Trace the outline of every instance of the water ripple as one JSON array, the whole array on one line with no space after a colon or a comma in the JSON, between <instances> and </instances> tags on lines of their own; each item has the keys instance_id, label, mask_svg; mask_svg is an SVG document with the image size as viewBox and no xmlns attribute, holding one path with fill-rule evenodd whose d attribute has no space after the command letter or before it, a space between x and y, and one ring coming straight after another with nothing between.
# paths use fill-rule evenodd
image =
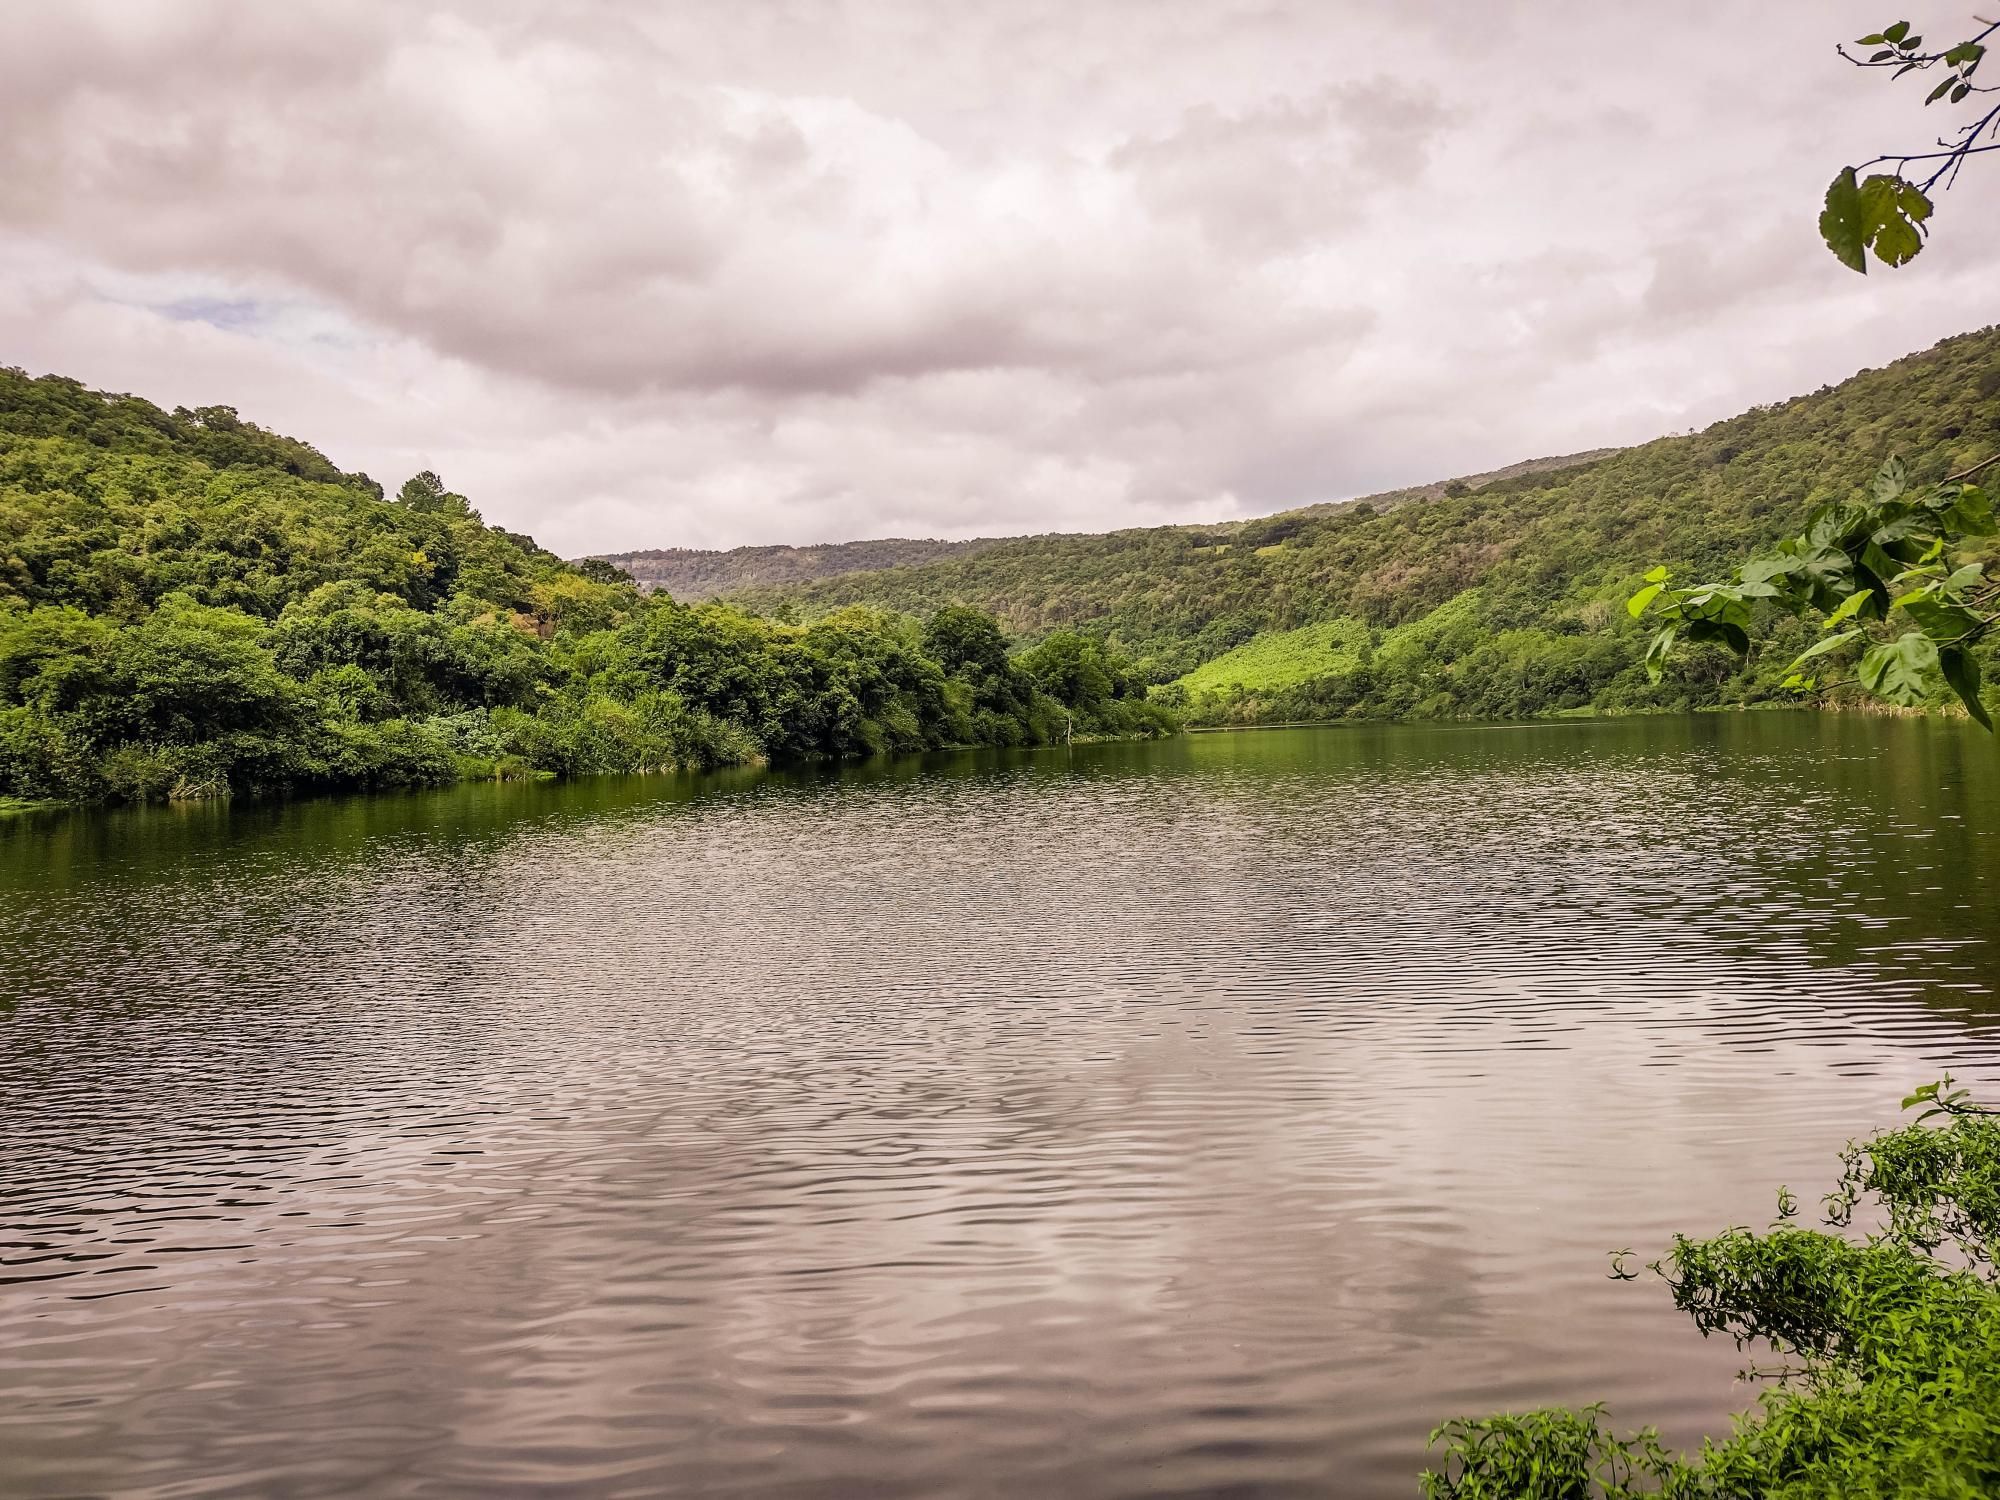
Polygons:
<instances>
[{"instance_id":1,"label":"water ripple","mask_svg":"<svg viewBox=\"0 0 2000 1500\"><path fill-rule=\"evenodd\" d=\"M1953 726L1790 717L1511 729L1288 731L792 775L464 789L409 798L89 816L8 826L0 846L0 1491L10 1496L625 1495L888 1496L1407 1495L1429 1425L1452 1413L1597 1397L1684 1440L1745 1403L1733 1350L1703 1344L1654 1287L1605 1280L1605 1249L1768 1216L1777 1183L1822 1184L1838 1144L1943 1067L1992 1084L2000 774Z\"/></svg>"}]
</instances>

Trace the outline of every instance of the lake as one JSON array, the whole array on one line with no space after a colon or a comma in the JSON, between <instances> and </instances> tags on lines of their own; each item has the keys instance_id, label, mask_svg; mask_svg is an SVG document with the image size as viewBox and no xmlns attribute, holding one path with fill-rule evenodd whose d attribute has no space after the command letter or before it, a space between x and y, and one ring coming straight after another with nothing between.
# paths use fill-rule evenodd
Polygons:
<instances>
[{"instance_id":1,"label":"lake","mask_svg":"<svg viewBox=\"0 0 2000 1500\"><path fill-rule=\"evenodd\" d=\"M46 815L0 821L0 1493L9 1496L1413 1497L1429 1427L1450 1415L1605 1398L1616 1421L1691 1440L1749 1402L1734 1347L1698 1336L1657 1280L1611 1281L1605 1252L1771 1218L1779 1183L1815 1204L1846 1138L1894 1119L1901 1094L1947 1069L2000 1094L2000 751L1959 723L1775 713L1488 727L1327 727L759 774L493 786L357 799Z\"/></svg>"}]
</instances>

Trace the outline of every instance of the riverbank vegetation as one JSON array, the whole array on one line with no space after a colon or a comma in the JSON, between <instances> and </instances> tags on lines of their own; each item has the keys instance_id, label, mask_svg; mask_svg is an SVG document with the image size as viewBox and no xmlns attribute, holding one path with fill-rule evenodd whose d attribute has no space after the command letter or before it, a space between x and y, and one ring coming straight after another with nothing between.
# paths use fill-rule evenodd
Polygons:
<instances>
[{"instance_id":1,"label":"riverbank vegetation","mask_svg":"<svg viewBox=\"0 0 2000 1500\"><path fill-rule=\"evenodd\" d=\"M1885 462L1898 458L1911 489L1925 488L2000 451L2000 332L1988 329L1793 399L1572 467L1520 474L1392 506L1317 507L1229 528L1161 527L1099 536L1020 538L937 562L735 595L742 604L811 618L859 603L918 612L957 602L992 612L1010 632L1031 640L1056 629L1081 632L1134 659L1160 700L1195 723L1257 723L1323 718L1515 718L1581 710L1636 712L1798 701L1787 681L1796 656L1820 638L1819 622L1752 605L1760 650L1742 659L1720 638L1671 654L1656 682L1646 662L1654 627L1629 616L1625 602L1662 563L1674 578L1720 576L1803 524L1816 508L1866 494ZM1924 704L1947 706L1954 696L1940 678L1916 696ZM1993 544L1983 538L1965 552L1959 566L1986 561Z\"/></svg>"},{"instance_id":2,"label":"riverbank vegetation","mask_svg":"<svg viewBox=\"0 0 2000 1500\"><path fill-rule=\"evenodd\" d=\"M1829 1229L1843 1230L1858 1220L1881 1226L1863 1238L1795 1227L1796 1201L1781 1189L1778 1220L1765 1234L1735 1227L1705 1241L1680 1237L1655 1269L1704 1334L1718 1333L1779 1360L1759 1408L1693 1456L1669 1453L1650 1430L1620 1439L1606 1425L1602 1409L1554 1410L1447 1423L1432 1438L1445 1449L1441 1466L1423 1477L1426 1500L1632 1500L1641 1496L1736 1500L1865 1496L1888 1500L1970 1500L2000 1494L2000 1117L1972 1102L1946 1078L1904 1101L1922 1112L1912 1124L1847 1147L1840 1181L1825 1201Z\"/></svg>"},{"instance_id":3,"label":"riverbank vegetation","mask_svg":"<svg viewBox=\"0 0 2000 1500\"><path fill-rule=\"evenodd\" d=\"M1004 541L921 566L853 574L691 606L650 594L602 560L570 565L523 536L490 525L432 474L395 493L221 407L171 411L55 378L0 371L0 796L89 800L431 783L467 776L569 775L1170 732L1179 718L1207 725L1333 718L1513 718L1797 702L1801 687L1836 703L1885 682L1904 706L1987 705L1995 637L1960 618L1980 610L1994 552L1982 496L1936 484L2000 451L2000 332L1985 330L1813 394L1643 447L1426 491L1394 505L1319 507L1213 531L1190 527ZM1823 507L1858 516L1946 498L1950 567L1904 537L1881 545L1897 576L1829 590L1802 572L1685 589L1673 580L1720 574ZM1736 612L1680 631L1673 652L1648 651L1661 610ZM1639 620L1625 604L1658 564L1669 571ZM1867 594L1829 633L1819 612ZM1854 674L1821 671L1843 649L1860 658Z\"/></svg>"},{"instance_id":4,"label":"riverbank vegetation","mask_svg":"<svg viewBox=\"0 0 2000 1500\"><path fill-rule=\"evenodd\" d=\"M438 783L460 778L659 769L1168 732L1176 726L1115 650L1098 641L1051 639L1017 659L992 617L967 608L927 611L925 620L865 605L825 613L804 626L640 593L627 576L599 562L573 567L523 536L491 525L433 475L418 475L391 497L364 475L342 473L314 448L243 422L227 407L175 410L16 370L0 371L0 797L91 801Z\"/></svg>"}]
</instances>

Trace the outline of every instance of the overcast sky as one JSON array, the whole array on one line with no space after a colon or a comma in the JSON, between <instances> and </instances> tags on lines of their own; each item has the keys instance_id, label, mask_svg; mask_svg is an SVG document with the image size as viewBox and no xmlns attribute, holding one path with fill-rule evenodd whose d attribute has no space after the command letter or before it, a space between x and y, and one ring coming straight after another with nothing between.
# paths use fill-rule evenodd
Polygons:
<instances>
[{"instance_id":1,"label":"overcast sky","mask_svg":"<svg viewBox=\"0 0 2000 1500\"><path fill-rule=\"evenodd\" d=\"M2000 169L1977 171L1941 205L1934 245L1904 272L1853 276L1818 244L1817 199L1838 166L1936 133L1914 87L1848 69L1831 45L1892 20L1882 0L1650 5L1062 0L1056 3L373 3L70 0L0 7L0 360L175 404L226 403L394 486L429 466L496 520L562 551L1087 529L1251 514L1679 430L1814 387L1996 318ZM1965 26L1969 6L1910 13L1934 37Z\"/></svg>"}]
</instances>

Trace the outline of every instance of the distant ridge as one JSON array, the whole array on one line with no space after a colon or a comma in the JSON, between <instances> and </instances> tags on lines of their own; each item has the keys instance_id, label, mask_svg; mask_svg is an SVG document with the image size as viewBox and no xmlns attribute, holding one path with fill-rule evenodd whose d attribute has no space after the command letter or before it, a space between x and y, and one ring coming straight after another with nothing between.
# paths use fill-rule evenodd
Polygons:
<instances>
[{"instance_id":1,"label":"distant ridge","mask_svg":"<svg viewBox=\"0 0 2000 1500\"><path fill-rule=\"evenodd\" d=\"M1344 501L1316 503L1282 515L1321 515L1353 505L1369 504L1379 511L1410 501L1439 499L1463 491L1473 491L1498 483L1531 475L1544 474L1594 463L1625 450L1617 447L1604 447L1575 453L1522 460L1491 471L1427 483ZM1243 527L1254 523L1247 520L1236 524Z\"/></svg>"},{"instance_id":2,"label":"distant ridge","mask_svg":"<svg viewBox=\"0 0 2000 1500\"><path fill-rule=\"evenodd\" d=\"M1815 392L1757 406L1703 429L1605 453L1528 461L1496 472L1250 520L996 541L969 555L731 593L731 604L808 623L855 603L923 617L948 604L990 612L1017 642L1033 645L1058 632L1083 632L1126 654L1161 691L1185 695L1194 722L1262 722L1304 717L1513 717L1586 707L1607 711L1776 695L1789 640L1745 667L1712 655L1674 682L1653 685L1642 661L1647 635L1623 605L1656 563L1690 578L1722 574L1802 521L1815 504L1853 493L1893 454L1922 482L1985 460L2000 449L2000 327L1960 336Z\"/></svg>"},{"instance_id":3,"label":"distant ridge","mask_svg":"<svg viewBox=\"0 0 2000 1500\"><path fill-rule=\"evenodd\" d=\"M681 602L696 602L748 589L780 588L856 573L912 566L970 555L1019 538L989 537L959 540L887 538L804 545L754 545L725 550L666 548L596 555L627 572L649 591L663 591ZM1525 460L1498 469L1341 501L1321 502L1280 515L1317 515L1363 503L1382 511L1399 504L1480 489L1492 483L1594 462L1621 450L1602 448L1579 453ZM1273 517L1210 523L1199 528L1222 537Z\"/></svg>"},{"instance_id":4,"label":"distant ridge","mask_svg":"<svg viewBox=\"0 0 2000 1500\"><path fill-rule=\"evenodd\" d=\"M777 545L745 546L727 550L669 548L600 555L603 560L625 570L648 591L664 591L680 602L695 602L749 587L779 587L853 573L920 564L975 552L993 544L997 539L960 540L887 538L801 546Z\"/></svg>"}]
</instances>

